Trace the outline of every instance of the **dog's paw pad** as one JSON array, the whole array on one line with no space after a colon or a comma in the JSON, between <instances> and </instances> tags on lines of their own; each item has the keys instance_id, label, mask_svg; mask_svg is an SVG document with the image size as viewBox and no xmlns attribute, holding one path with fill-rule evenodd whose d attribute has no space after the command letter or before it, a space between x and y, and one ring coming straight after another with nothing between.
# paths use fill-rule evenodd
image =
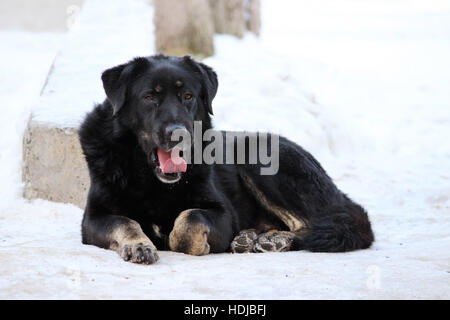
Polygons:
<instances>
[{"instance_id":1,"label":"dog's paw pad","mask_svg":"<svg viewBox=\"0 0 450 320\"><path fill-rule=\"evenodd\" d=\"M248 229L250 230L244 230L239 233L233 240L231 243L231 251L234 253L242 253L253 252L255 240L257 239L257 235L256 230L252 229Z\"/></svg>"},{"instance_id":2,"label":"dog's paw pad","mask_svg":"<svg viewBox=\"0 0 450 320\"><path fill-rule=\"evenodd\" d=\"M294 237L291 232L281 231L273 231L271 232L263 233L256 239L254 247L254 252L282 252L289 251Z\"/></svg>"},{"instance_id":3,"label":"dog's paw pad","mask_svg":"<svg viewBox=\"0 0 450 320\"><path fill-rule=\"evenodd\" d=\"M120 250L120 256L126 261L130 261L134 263L146 264L150 264L154 263L159 260L159 256L158 256L156 248L152 245L141 243L136 244L124 244Z\"/></svg>"}]
</instances>

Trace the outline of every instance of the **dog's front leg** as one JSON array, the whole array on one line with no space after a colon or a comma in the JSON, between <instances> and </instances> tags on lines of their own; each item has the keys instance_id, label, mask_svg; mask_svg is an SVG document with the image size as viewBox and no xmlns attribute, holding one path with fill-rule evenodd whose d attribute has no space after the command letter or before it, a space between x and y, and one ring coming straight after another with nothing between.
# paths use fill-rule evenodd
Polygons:
<instances>
[{"instance_id":1,"label":"dog's front leg","mask_svg":"<svg viewBox=\"0 0 450 320\"><path fill-rule=\"evenodd\" d=\"M159 259L156 248L150 239L143 232L138 222L123 216L111 215L101 215L103 216L88 217L83 220L83 244L90 244L116 251L125 261L130 261L135 263L150 264L155 262Z\"/></svg>"},{"instance_id":2,"label":"dog's front leg","mask_svg":"<svg viewBox=\"0 0 450 320\"><path fill-rule=\"evenodd\" d=\"M175 221L173 229L169 236L169 246L172 251L180 252L193 255L205 255L211 252L214 253L225 252L229 247L232 238L231 217L224 212L216 210L194 209L182 211Z\"/></svg>"}]
</instances>

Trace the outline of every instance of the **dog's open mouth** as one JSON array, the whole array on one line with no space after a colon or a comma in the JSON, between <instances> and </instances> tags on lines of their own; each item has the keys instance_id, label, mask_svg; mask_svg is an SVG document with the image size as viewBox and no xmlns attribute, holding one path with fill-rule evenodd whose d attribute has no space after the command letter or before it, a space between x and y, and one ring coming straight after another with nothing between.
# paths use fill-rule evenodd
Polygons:
<instances>
[{"instance_id":1,"label":"dog's open mouth","mask_svg":"<svg viewBox=\"0 0 450 320\"><path fill-rule=\"evenodd\" d=\"M152 158L155 164L155 174L159 180L165 183L174 183L180 180L183 174L187 169L187 165L186 161L182 158L180 154L180 150L176 148L166 151L160 148L157 148L153 151Z\"/></svg>"}]
</instances>

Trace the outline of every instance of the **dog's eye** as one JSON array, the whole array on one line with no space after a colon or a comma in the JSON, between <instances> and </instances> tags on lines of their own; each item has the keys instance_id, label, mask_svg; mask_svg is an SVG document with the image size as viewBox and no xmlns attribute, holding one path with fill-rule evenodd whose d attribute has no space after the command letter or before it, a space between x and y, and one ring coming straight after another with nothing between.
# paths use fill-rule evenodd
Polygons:
<instances>
[{"instance_id":1,"label":"dog's eye","mask_svg":"<svg viewBox=\"0 0 450 320\"><path fill-rule=\"evenodd\" d=\"M155 96L151 94L147 94L142 97L146 100L150 101L155 100Z\"/></svg>"},{"instance_id":2,"label":"dog's eye","mask_svg":"<svg viewBox=\"0 0 450 320\"><path fill-rule=\"evenodd\" d=\"M185 100L190 100L192 98L192 94L188 93L185 93L184 98L185 96Z\"/></svg>"}]
</instances>

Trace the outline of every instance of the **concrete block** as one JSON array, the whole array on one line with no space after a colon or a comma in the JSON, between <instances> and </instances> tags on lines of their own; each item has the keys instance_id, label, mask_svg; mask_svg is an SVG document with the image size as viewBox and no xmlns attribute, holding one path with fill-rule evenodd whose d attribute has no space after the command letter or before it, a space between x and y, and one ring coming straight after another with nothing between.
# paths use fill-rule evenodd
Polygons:
<instances>
[{"instance_id":1,"label":"concrete block","mask_svg":"<svg viewBox=\"0 0 450 320\"><path fill-rule=\"evenodd\" d=\"M172 0L154 0L154 19L156 42L156 49L160 52L171 55L176 55L181 56L187 54L203 57L211 56L214 52L214 45L213 41L214 27L211 17L211 12L208 0L192 0L188 1Z\"/></svg>"},{"instance_id":2,"label":"concrete block","mask_svg":"<svg viewBox=\"0 0 450 320\"><path fill-rule=\"evenodd\" d=\"M260 33L261 25L261 5L260 0L246 0L246 26L249 31L257 35L261 34Z\"/></svg>"},{"instance_id":3,"label":"concrete block","mask_svg":"<svg viewBox=\"0 0 450 320\"><path fill-rule=\"evenodd\" d=\"M23 181L27 182L24 191L25 198L42 198L52 201L75 204L81 208L84 208L86 201L87 193L89 186L89 176L85 159L82 153L76 128L61 128L35 125L37 124L31 121L24 136L23 143Z\"/></svg>"},{"instance_id":4,"label":"concrete block","mask_svg":"<svg viewBox=\"0 0 450 320\"><path fill-rule=\"evenodd\" d=\"M210 0L210 3L214 25L215 32L221 34L230 34L242 38L246 29L245 12L245 0Z\"/></svg>"}]
</instances>

